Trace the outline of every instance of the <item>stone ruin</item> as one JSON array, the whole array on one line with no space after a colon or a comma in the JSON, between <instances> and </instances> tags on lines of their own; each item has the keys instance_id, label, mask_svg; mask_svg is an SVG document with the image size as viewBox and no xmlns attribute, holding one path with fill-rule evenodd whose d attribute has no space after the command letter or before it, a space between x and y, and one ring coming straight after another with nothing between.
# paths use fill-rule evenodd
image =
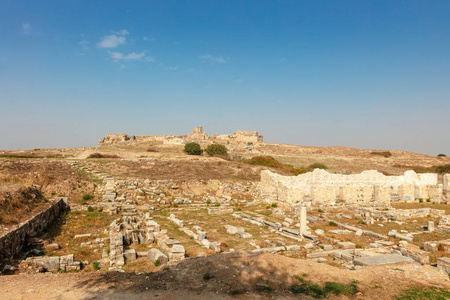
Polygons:
<instances>
[{"instance_id":1,"label":"stone ruin","mask_svg":"<svg viewBox=\"0 0 450 300\"><path fill-rule=\"evenodd\" d=\"M100 140L98 144L99 146L103 146L116 144L123 143L128 141L132 141L136 139L135 136L131 136L127 134L122 133L120 134L109 134L105 137Z\"/></svg>"},{"instance_id":2,"label":"stone ruin","mask_svg":"<svg viewBox=\"0 0 450 300\"><path fill-rule=\"evenodd\" d=\"M109 134L98 142L98 146L104 146L118 144L126 144L136 142L157 142L163 144L184 144L189 142L212 143L222 143L254 145L263 142L263 136L257 132L237 130L236 133L222 135L214 134L211 136L205 133L202 126L198 126L193 129L192 133L189 133L182 136L170 135L137 136L132 136L125 134Z\"/></svg>"},{"instance_id":3,"label":"stone ruin","mask_svg":"<svg viewBox=\"0 0 450 300\"><path fill-rule=\"evenodd\" d=\"M411 170L399 176L387 176L375 170L365 171L359 174L345 175L333 174L321 169L315 169L314 171L296 176L283 176L264 169L261 173L261 194L274 201L279 201L289 203L308 202L324 204L330 204L338 202L357 203L379 202L388 204L392 201L404 201L409 202L429 199L433 202L439 203L446 202L446 197L449 189L450 175L444 175L444 184L438 184L438 175L433 173L418 174Z\"/></svg>"}]
</instances>

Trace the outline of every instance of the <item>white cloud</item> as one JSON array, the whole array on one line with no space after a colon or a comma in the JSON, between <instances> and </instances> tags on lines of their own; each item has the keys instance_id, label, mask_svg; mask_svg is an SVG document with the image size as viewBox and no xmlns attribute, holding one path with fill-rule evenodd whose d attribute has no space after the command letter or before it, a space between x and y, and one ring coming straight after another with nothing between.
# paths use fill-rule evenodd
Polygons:
<instances>
[{"instance_id":1,"label":"white cloud","mask_svg":"<svg viewBox=\"0 0 450 300\"><path fill-rule=\"evenodd\" d=\"M115 48L120 45L125 43L126 42L126 38L122 36L113 35L109 35L103 37L100 42L97 43L97 47L102 48Z\"/></svg>"},{"instance_id":2,"label":"white cloud","mask_svg":"<svg viewBox=\"0 0 450 300\"><path fill-rule=\"evenodd\" d=\"M113 33L120 35L128 35L129 33L130 32L125 29L121 30Z\"/></svg>"},{"instance_id":3,"label":"white cloud","mask_svg":"<svg viewBox=\"0 0 450 300\"><path fill-rule=\"evenodd\" d=\"M154 42L155 40L155 38L149 38L145 36L141 39L144 41Z\"/></svg>"},{"instance_id":4,"label":"white cloud","mask_svg":"<svg viewBox=\"0 0 450 300\"><path fill-rule=\"evenodd\" d=\"M170 67L166 67L165 69L171 71L175 71L179 69L179 67L177 66L168 66Z\"/></svg>"},{"instance_id":5,"label":"white cloud","mask_svg":"<svg viewBox=\"0 0 450 300\"><path fill-rule=\"evenodd\" d=\"M29 23L23 23L22 26L22 33L25 35L30 35L32 33L31 26Z\"/></svg>"},{"instance_id":6,"label":"white cloud","mask_svg":"<svg viewBox=\"0 0 450 300\"><path fill-rule=\"evenodd\" d=\"M211 64L219 63L221 64L226 63L228 58L226 59L221 56L213 56L209 54L205 55L202 55L198 57L204 62L209 62Z\"/></svg>"},{"instance_id":7,"label":"white cloud","mask_svg":"<svg viewBox=\"0 0 450 300\"><path fill-rule=\"evenodd\" d=\"M139 60L143 58L145 58L146 61L153 61L153 58L149 56L149 57L145 57L146 56L145 51L144 51L140 53L133 52L126 55L120 52L111 52L110 54L111 58L113 58L115 62L121 61L134 60Z\"/></svg>"},{"instance_id":8,"label":"white cloud","mask_svg":"<svg viewBox=\"0 0 450 300\"><path fill-rule=\"evenodd\" d=\"M81 46L81 50L83 51L87 51L89 50L89 46L90 42L86 40L83 40L81 41L77 44Z\"/></svg>"}]
</instances>

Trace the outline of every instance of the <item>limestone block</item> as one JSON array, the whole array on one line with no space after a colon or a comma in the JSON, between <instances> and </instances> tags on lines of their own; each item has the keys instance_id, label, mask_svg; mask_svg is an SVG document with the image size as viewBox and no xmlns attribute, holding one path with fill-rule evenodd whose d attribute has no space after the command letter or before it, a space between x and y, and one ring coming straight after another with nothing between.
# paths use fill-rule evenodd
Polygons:
<instances>
[{"instance_id":1,"label":"limestone block","mask_svg":"<svg viewBox=\"0 0 450 300\"><path fill-rule=\"evenodd\" d=\"M70 264L74 262L74 255L72 254L68 254L70 255L60 256L60 264Z\"/></svg>"},{"instance_id":2,"label":"limestone block","mask_svg":"<svg viewBox=\"0 0 450 300\"><path fill-rule=\"evenodd\" d=\"M339 248L346 249L353 249L357 246L354 243L350 242L338 242L338 244L337 244Z\"/></svg>"},{"instance_id":3,"label":"limestone block","mask_svg":"<svg viewBox=\"0 0 450 300\"><path fill-rule=\"evenodd\" d=\"M438 268L442 269L443 270L447 273L450 274L450 258L446 257L439 257L441 258L437 258L437 264Z\"/></svg>"},{"instance_id":4,"label":"limestone block","mask_svg":"<svg viewBox=\"0 0 450 300\"><path fill-rule=\"evenodd\" d=\"M60 265L60 258L58 257L48 257L46 258L39 258L34 260L36 264L38 264L50 271L56 271L59 269Z\"/></svg>"},{"instance_id":5,"label":"limestone block","mask_svg":"<svg viewBox=\"0 0 450 300\"><path fill-rule=\"evenodd\" d=\"M241 238L245 239L249 239L253 237L250 233L244 232L236 232L236 235Z\"/></svg>"},{"instance_id":6,"label":"limestone block","mask_svg":"<svg viewBox=\"0 0 450 300\"><path fill-rule=\"evenodd\" d=\"M75 235L74 237L75 239L80 238L91 237L91 236L90 232L89 234L83 234Z\"/></svg>"},{"instance_id":7,"label":"limestone block","mask_svg":"<svg viewBox=\"0 0 450 300\"><path fill-rule=\"evenodd\" d=\"M115 201L117 194L115 193L105 193L107 194L103 195L102 200L103 198L103 202L111 202Z\"/></svg>"},{"instance_id":8,"label":"limestone block","mask_svg":"<svg viewBox=\"0 0 450 300\"><path fill-rule=\"evenodd\" d=\"M289 251L300 251L301 249L300 245L288 245L290 246L286 246L286 250Z\"/></svg>"},{"instance_id":9,"label":"limestone block","mask_svg":"<svg viewBox=\"0 0 450 300\"><path fill-rule=\"evenodd\" d=\"M210 241L208 239L204 239L200 241L202 245L206 247L207 248L211 247L210 246Z\"/></svg>"},{"instance_id":10,"label":"limestone block","mask_svg":"<svg viewBox=\"0 0 450 300\"><path fill-rule=\"evenodd\" d=\"M48 244L45 248L48 250L58 250L60 247L61 246L57 243L51 243L53 244Z\"/></svg>"},{"instance_id":11,"label":"limestone block","mask_svg":"<svg viewBox=\"0 0 450 300\"><path fill-rule=\"evenodd\" d=\"M127 249L129 250L125 250L123 254L126 260L136 260L137 258L136 252L135 249Z\"/></svg>"},{"instance_id":12,"label":"limestone block","mask_svg":"<svg viewBox=\"0 0 450 300\"><path fill-rule=\"evenodd\" d=\"M209 249L213 250L216 253L220 253L221 251L221 243L217 242L211 242L209 245Z\"/></svg>"},{"instance_id":13,"label":"limestone block","mask_svg":"<svg viewBox=\"0 0 450 300\"><path fill-rule=\"evenodd\" d=\"M378 265L389 264L405 262L409 262L410 263L414 261L410 258L406 257L396 254L383 254L385 255L380 255L363 257L354 259L354 264L357 265Z\"/></svg>"},{"instance_id":14,"label":"limestone block","mask_svg":"<svg viewBox=\"0 0 450 300\"><path fill-rule=\"evenodd\" d=\"M427 231L432 232L435 230L435 225L433 221L428 221L427 226Z\"/></svg>"},{"instance_id":15,"label":"limestone block","mask_svg":"<svg viewBox=\"0 0 450 300\"><path fill-rule=\"evenodd\" d=\"M414 201L415 199L415 189L414 185L410 185L406 184L405 185L401 185L399 188L399 196L401 201L410 202Z\"/></svg>"},{"instance_id":16,"label":"limestone block","mask_svg":"<svg viewBox=\"0 0 450 300\"><path fill-rule=\"evenodd\" d=\"M168 262L168 257L159 250L155 248L151 248L153 249L150 249L147 255L147 256L152 262L156 262L157 260L162 264L164 264Z\"/></svg>"},{"instance_id":17,"label":"limestone block","mask_svg":"<svg viewBox=\"0 0 450 300\"><path fill-rule=\"evenodd\" d=\"M149 232L147 232L146 237L146 243L149 244L153 243L155 239L154 238L153 234Z\"/></svg>"},{"instance_id":18,"label":"limestone block","mask_svg":"<svg viewBox=\"0 0 450 300\"><path fill-rule=\"evenodd\" d=\"M386 186L377 185L374 189L375 197L375 201L383 202L388 203L390 202L391 192L391 188Z\"/></svg>"}]
</instances>

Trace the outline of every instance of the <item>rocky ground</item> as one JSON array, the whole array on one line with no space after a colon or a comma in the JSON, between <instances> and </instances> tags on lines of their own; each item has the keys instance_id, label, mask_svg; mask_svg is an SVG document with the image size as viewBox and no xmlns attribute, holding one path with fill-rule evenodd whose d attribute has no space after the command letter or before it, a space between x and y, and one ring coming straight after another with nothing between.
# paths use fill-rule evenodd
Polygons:
<instances>
[{"instance_id":1,"label":"rocky ground","mask_svg":"<svg viewBox=\"0 0 450 300\"><path fill-rule=\"evenodd\" d=\"M160 271L152 273L130 273L106 272L51 274L34 274L0 277L0 293L3 299L144 299L152 298L161 299L226 299L230 298L263 299L267 298L286 299L314 299L306 294L293 294L291 287L300 284L295 275L322 286L328 281L345 284L355 283L358 293L351 298L376 299L391 299L411 286L422 287L431 286L450 289L450 281L446 275L430 267L407 264L368 267L364 269L352 271L314 262L294 259L272 254L258 254L235 253L202 257L186 260L170 267L161 267ZM330 295L330 298L346 299L349 297Z\"/></svg>"}]
</instances>

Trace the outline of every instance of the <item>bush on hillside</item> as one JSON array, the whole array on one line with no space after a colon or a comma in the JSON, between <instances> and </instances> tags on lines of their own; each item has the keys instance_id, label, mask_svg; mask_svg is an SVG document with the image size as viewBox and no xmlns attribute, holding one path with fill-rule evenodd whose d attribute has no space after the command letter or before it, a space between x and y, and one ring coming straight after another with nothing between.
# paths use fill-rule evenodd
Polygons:
<instances>
[{"instance_id":1,"label":"bush on hillside","mask_svg":"<svg viewBox=\"0 0 450 300\"><path fill-rule=\"evenodd\" d=\"M436 167L436 173L440 173L441 174L446 173L450 173L450 165L444 165Z\"/></svg>"},{"instance_id":2,"label":"bush on hillside","mask_svg":"<svg viewBox=\"0 0 450 300\"><path fill-rule=\"evenodd\" d=\"M373 151L375 152L371 152L370 154L375 155L379 155L384 157L387 158L393 155L392 154L390 151Z\"/></svg>"},{"instance_id":3,"label":"bush on hillside","mask_svg":"<svg viewBox=\"0 0 450 300\"><path fill-rule=\"evenodd\" d=\"M296 168L291 165L287 164L284 164L274 158L270 156L256 156L249 160L242 160L242 162L252 165L256 165L274 168L284 172L287 173L291 174L295 176L308 172L308 170L303 168Z\"/></svg>"},{"instance_id":4,"label":"bush on hillside","mask_svg":"<svg viewBox=\"0 0 450 300\"><path fill-rule=\"evenodd\" d=\"M216 144L210 144L205 150L208 155L212 156L216 155L227 156L228 154L227 149L224 145Z\"/></svg>"},{"instance_id":5,"label":"bush on hillside","mask_svg":"<svg viewBox=\"0 0 450 300\"><path fill-rule=\"evenodd\" d=\"M114 154L107 154L97 153L93 153L89 155L88 158L118 158L120 157Z\"/></svg>"},{"instance_id":6,"label":"bush on hillside","mask_svg":"<svg viewBox=\"0 0 450 300\"><path fill-rule=\"evenodd\" d=\"M254 157L248 161L248 164L253 165L257 165L275 168L282 168L283 164L274 158L270 156L256 156Z\"/></svg>"},{"instance_id":7,"label":"bush on hillside","mask_svg":"<svg viewBox=\"0 0 450 300\"><path fill-rule=\"evenodd\" d=\"M446 154L441 153L436 156L438 157L446 157Z\"/></svg>"},{"instance_id":8,"label":"bush on hillside","mask_svg":"<svg viewBox=\"0 0 450 300\"><path fill-rule=\"evenodd\" d=\"M190 155L200 155L204 152L203 151L198 143L193 142L191 143L186 144L184 148L184 152Z\"/></svg>"},{"instance_id":9,"label":"bush on hillside","mask_svg":"<svg viewBox=\"0 0 450 300\"><path fill-rule=\"evenodd\" d=\"M312 170L317 169L323 169L325 170L329 168L324 164L320 163L314 163L312 164L311 164L308 168Z\"/></svg>"}]
</instances>

